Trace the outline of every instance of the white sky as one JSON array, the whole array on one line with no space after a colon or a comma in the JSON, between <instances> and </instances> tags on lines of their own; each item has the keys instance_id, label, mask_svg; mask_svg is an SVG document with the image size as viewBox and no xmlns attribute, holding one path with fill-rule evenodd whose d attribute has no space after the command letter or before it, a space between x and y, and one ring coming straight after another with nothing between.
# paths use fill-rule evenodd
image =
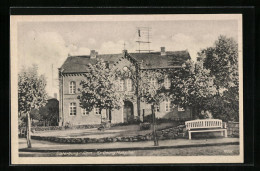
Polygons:
<instances>
[{"instance_id":1,"label":"white sky","mask_svg":"<svg viewBox=\"0 0 260 171\"><path fill-rule=\"evenodd\" d=\"M123 44L126 43L126 49L130 52L134 52L138 47L135 41L137 40L137 27L151 27L151 49L155 51L159 51L161 46L165 46L166 51L184 50L188 50L193 60L195 60L197 56L197 52L201 49L211 46L220 34L232 37L237 40L238 35L238 24L236 20L208 20L162 21L142 21L109 21L63 22L20 22L18 25L18 57L19 67L23 66L29 66L33 63L38 64L39 68L39 73L45 75L47 79L47 91L50 96L53 96L53 92L58 94L58 69L66 59L69 53L72 55L89 55L91 49L97 50L99 54L114 53L121 53L124 47ZM54 82L52 87L52 75L51 66L53 63L53 72Z\"/></svg>"}]
</instances>

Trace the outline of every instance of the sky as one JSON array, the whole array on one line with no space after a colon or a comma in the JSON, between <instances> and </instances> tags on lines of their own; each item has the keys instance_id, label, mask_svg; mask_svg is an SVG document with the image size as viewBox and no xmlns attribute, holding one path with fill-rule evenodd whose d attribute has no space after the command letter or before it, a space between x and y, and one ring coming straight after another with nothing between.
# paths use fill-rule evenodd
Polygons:
<instances>
[{"instance_id":1,"label":"sky","mask_svg":"<svg viewBox=\"0 0 260 171\"><path fill-rule=\"evenodd\" d=\"M26 22L19 22L18 27L18 63L20 68L23 66L30 66L33 64L37 64L39 68L39 74L44 74L47 81L47 93L52 97L54 93L58 93L58 70L69 55L89 55L91 50L96 50L99 54L122 53L125 44L125 48L130 52L136 52L138 45L136 41L138 37L137 27L151 27L150 36L150 49L154 51L160 51L160 47L165 47L167 51L188 50L193 61L195 61L197 56L197 52L207 47L213 46L219 35L225 35L228 37L233 37L236 41L238 37L238 24L236 20L188 20L166 21L147 21L77 21L67 22L63 21L41 22L34 21ZM141 38L145 37L141 31ZM147 49L147 45L140 48Z\"/></svg>"}]
</instances>

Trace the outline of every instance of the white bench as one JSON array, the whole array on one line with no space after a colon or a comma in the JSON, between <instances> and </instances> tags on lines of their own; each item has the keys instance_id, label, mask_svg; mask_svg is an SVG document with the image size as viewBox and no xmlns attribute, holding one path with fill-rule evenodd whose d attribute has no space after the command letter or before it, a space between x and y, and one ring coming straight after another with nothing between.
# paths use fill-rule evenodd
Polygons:
<instances>
[{"instance_id":1,"label":"white bench","mask_svg":"<svg viewBox=\"0 0 260 171\"><path fill-rule=\"evenodd\" d=\"M191 133L196 132L221 132L221 135L227 137L227 130L228 129L224 128L223 129L222 120L216 119L203 119L201 120L197 120L187 121L185 122L186 128L189 134L189 139L191 139Z\"/></svg>"}]
</instances>

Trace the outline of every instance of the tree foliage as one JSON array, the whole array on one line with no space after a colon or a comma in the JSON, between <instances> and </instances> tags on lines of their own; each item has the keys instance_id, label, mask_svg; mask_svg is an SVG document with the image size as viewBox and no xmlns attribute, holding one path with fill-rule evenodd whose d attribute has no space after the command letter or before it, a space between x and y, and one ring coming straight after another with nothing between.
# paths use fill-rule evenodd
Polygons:
<instances>
[{"instance_id":1,"label":"tree foliage","mask_svg":"<svg viewBox=\"0 0 260 171\"><path fill-rule=\"evenodd\" d=\"M86 109L87 111L91 111L95 106L95 108L99 108L100 110L105 109L113 110L114 109L119 109L122 105L123 104L122 95L118 90L118 85L114 83L116 83L116 78L114 72L112 72L110 68L109 69L103 59L97 59L97 63L95 64L89 64L88 66L89 72L85 73L84 75L84 79L80 82L81 88L79 88L80 94L78 97L79 98L81 107Z\"/></svg>"},{"instance_id":2,"label":"tree foliage","mask_svg":"<svg viewBox=\"0 0 260 171\"><path fill-rule=\"evenodd\" d=\"M54 99L49 99L45 106L41 107L39 110L39 116L40 114L39 120L41 120L47 122L49 124L53 125L57 125L59 116L59 104L58 100Z\"/></svg>"},{"instance_id":3,"label":"tree foliage","mask_svg":"<svg viewBox=\"0 0 260 171\"><path fill-rule=\"evenodd\" d=\"M222 119L226 121L229 120L238 120L239 112L239 92L238 94L239 86L238 63L238 45L236 41L232 38L228 38L221 35L215 43L213 47L210 47L202 50L198 54L202 59L204 67L210 70L210 75L214 77L214 84L217 89L217 94L213 97L209 98L207 101L207 108L212 111L214 117Z\"/></svg>"},{"instance_id":4,"label":"tree foliage","mask_svg":"<svg viewBox=\"0 0 260 171\"><path fill-rule=\"evenodd\" d=\"M213 47L211 47L201 50L202 51L197 54L203 59L205 68L210 70L210 74L215 77L214 84L219 88L224 88L228 89L229 87L233 87L238 86L238 45L236 41L232 38L228 38L225 36L221 35L215 43Z\"/></svg>"},{"instance_id":5,"label":"tree foliage","mask_svg":"<svg viewBox=\"0 0 260 171\"><path fill-rule=\"evenodd\" d=\"M45 105L47 100L47 94L45 90L46 85L46 81L44 76L42 75L38 76L38 72L37 71L38 69L37 65L33 65L32 67L24 68L19 72L18 77L18 109L19 113L24 114L28 113L26 112L31 112L32 109L39 109L40 107Z\"/></svg>"},{"instance_id":6,"label":"tree foliage","mask_svg":"<svg viewBox=\"0 0 260 171\"><path fill-rule=\"evenodd\" d=\"M41 116L39 112L39 109L32 109L30 113L31 120L32 119L37 120L41 120Z\"/></svg>"},{"instance_id":7,"label":"tree foliage","mask_svg":"<svg viewBox=\"0 0 260 171\"><path fill-rule=\"evenodd\" d=\"M24 117L24 115L27 115L27 144L29 149L31 147L30 132L30 127L31 123L30 118L31 120L30 114L33 109L38 109L46 104L47 96L47 94L45 90L46 84L46 83L45 79L43 75L38 76L38 69L37 65L33 65L33 66L28 68L24 68L19 72L18 77L18 111L20 115L20 117Z\"/></svg>"},{"instance_id":8,"label":"tree foliage","mask_svg":"<svg viewBox=\"0 0 260 171\"><path fill-rule=\"evenodd\" d=\"M142 101L151 104L158 104L163 101L167 99L167 94L169 94L169 92L165 87L164 81L166 78L167 72L169 71L165 70L142 70L140 74L139 83L139 96L141 97Z\"/></svg>"},{"instance_id":9,"label":"tree foliage","mask_svg":"<svg viewBox=\"0 0 260 171\"><path fill-rule=\"evenodd\" d=\"M205 103L207 99L215 94L216 90L213 84L213 81L214 77L211 77L208 70L204 68L203 67L200 63L194 63L193 61L189 60L182 65L182 67L174 70L170 73L171 80L170 95L173 104L175 105L179 105L184 108L189 107L193 108L193 113L198 117L200 112L205 109Z\"/></svg>"}]
</instances>

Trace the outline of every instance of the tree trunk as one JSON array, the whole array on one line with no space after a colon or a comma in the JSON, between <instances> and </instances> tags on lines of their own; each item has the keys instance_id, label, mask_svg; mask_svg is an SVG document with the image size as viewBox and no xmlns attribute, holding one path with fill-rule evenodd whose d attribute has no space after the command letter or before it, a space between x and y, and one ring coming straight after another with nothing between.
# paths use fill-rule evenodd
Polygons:
<instances>
[{"instance_id":1,"label":"tree trunk","mask_svg":"<svg viewBox=\"0 0 260 171\"><path fill-rule=\"evenodd\" d=\"M101 111L103 110L99 109L101 122L102 125L102 112Z\"/></svg>"},{"instance_id":2,"label":"tree trunk","mask_svg":"<svg viewBox=\"0 0 260 171\"><path fill-rule=\"evenodd\" d=\"M154 104L151 105L152 110L153 124L153 128L154 142L154 146L159 146L159 145L156 132L156 124L155 117Z\"/></svg>"},{"instance_id":3,"label":"tree trunk","mask_svg":"<svg viewBox=\"0 0 260 171\"><path fill-rule=\"evenodd\" d=\"M137 97L137 111L139 119L140 120L141 120L141 116L140 103L140 97ZM138 94L137 96L139 96Z\"/></svg>"},{"instance_id":4,"label":"tree trunk","mask_svg":"<svg viewBox=\"0 0 260 171\"><path fill-rule=\"evenodd\" d=\"M139 90L139 78L140 80L139 75L139 68L137 65L136 70L136 89L137 103L137 111L139 119L140 121L141 116L141 112L140 107L141 103L140 105L141 101L140 103L141 99L140 101Z\"/></svg>"},{"instance_id":5,"label":"tree trunk","mask_svg":"<svg viewBox=\"0 0 260 171\"><path fill-rule=\"evenodd\" d=\"M27 112L27 144L28 148L31 148L32 147L31 142L31 127L30 116L30 112Z\"/></svg>"},{"instance_id":6,"label":"tree trunk","mask_svg":"<svg viewBox=\"0 0 260 171\"><path fill-rule=\"evenodd\" d=\"M143 109L143 117L142 115L143 121L141 122L144 122L145 114L145 109Z\"/></svg>"}]
</instances>

